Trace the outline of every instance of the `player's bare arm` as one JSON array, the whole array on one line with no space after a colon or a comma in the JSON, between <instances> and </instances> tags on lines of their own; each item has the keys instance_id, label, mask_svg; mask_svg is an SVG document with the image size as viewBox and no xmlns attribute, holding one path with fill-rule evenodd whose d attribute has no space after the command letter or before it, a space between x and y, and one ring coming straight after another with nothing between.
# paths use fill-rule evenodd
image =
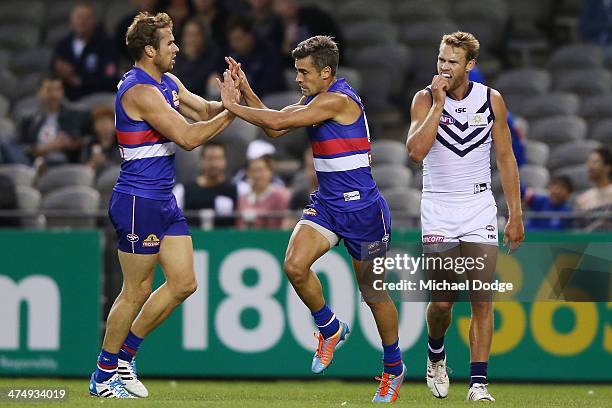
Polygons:
<instances>
[{"instance_id":1,"label":"player's bare arm","mask_svg":"<svg viewBox=\"0 0 612 408\"><path fill-rule=\"evenodd\" d=\"M411 108L411 122L406 144L411 160L421 163L431 148L435 141L441 115L442 115L446 93L449 86L448 79L440 75L434 75L431 85L431 94L426 90L419 91L414 97Z\"/></svg>"},{"instance_id":2,"label":"player's bare arm","mask_svg":"<svg viewBox=\"0 0 612 408\"><path fill-rule=\"evenodd\" d=\"M511 134L507 124L507 113L504 101L501 95L498 91L491 89L491 102L493 111L495 118L492 130L492 134L497 162L497 166L500 174L503 191L509 210L509 218L504 233L504 245L510 243L509 253L512 253L521 243L524 239L524 230L522 218L522 212L520 196L519 177L518 169L515 157L512 150Z\"/></svg>"},{"instance_id":3,"label":"player's bare arm","mask_svg":"<svg viewBox=\"0 0 612 408\"><path fill-rule=\"evenodd\" d=\"M179 111L185 116L196 121L203 121L208 120L221 113L225 109L220 101L209 101L189 91L179 79L174 75L170 73L165 73L179 86Z\"/></svg>"},{"instance_id":4,"label":"player's bare arm","mask_svg":"<svg viewBox=\"0 0 612 408\"><path fill-rule=\"evenodd\" d=\"M247 106L259 109L269 109L261 100L251 88L245 73L241 68L239 63L238 63L231 57L225 57L226 61L232 74L232 77L237 84ZM268 128L262 128L268 137L275 138L283 135L294 129L275 130ZM281 111L292 112L302 107L305 99L305 95L295 104L293 104L281 109Z\"/></svg>"},{"instance_id":5,"label":"player's bare arm","mask_svg":"<svg viewBox=\"0 0 612 408\"><path fill-rule=\"evenodd\" d=\"M296 128L314 125L329 120L335 120L341 122L348 121L343 116L345 109L350 102L348 96L335 93L323 93L318 95L307 105L303 105L289 111L266 109L259 109L240 105L232 96L234 88L234 82L229 71L224 72L224 83L219 82L223 104L226 108L237 116L255 125L276 130L294 129Z\"/></svg>"},{"instance_id":6,"label":"player's bare arm","mask_svg":"<svg viewBox=\"0 0 612 408\"><path fill-rule=\"evenodd\" d=\"M191 150L213 138L227 127L235 117L227 110L209 120L189 124L183 116L170 107L159 91L150 85L136 85L124 94L121 102L126 112L132 119L145 121L167 138L173 141L186 150Z\"/></svg>"}]
</instances>

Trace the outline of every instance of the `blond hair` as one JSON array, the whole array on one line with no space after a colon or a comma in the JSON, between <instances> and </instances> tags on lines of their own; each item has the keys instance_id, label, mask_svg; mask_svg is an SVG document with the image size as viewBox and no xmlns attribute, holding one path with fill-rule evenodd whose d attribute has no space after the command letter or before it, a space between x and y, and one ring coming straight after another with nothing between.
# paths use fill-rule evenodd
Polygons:
<instances>
[{"instance_id":1,"label":"blond hair","mask_svg":"<svg viewBox=\"0 0 612 408\"><path fill-rule=\"evenodd\" d=\"M472 34L468 32L457 31L451 34L447 34L442 37L441 44L445 44L454 47L460 48L466 51L466 63L472 60L477 59L479 51L480 44L477 38Z\"/></svg>"},{"instance_id":2,"label":"blond hair","mask_svg":"<svg viewBox=\"0 0 612 408\"><path fill-rule=\"evenodd\" d=\"M127 49L131 57L137 62L142 56L145 46L151 45L158 51L161 37L159 30L163 28L168 28L172 29L173 26L171 18L165 13L160 13L153 15L146 12L140 12L134 19L132 23L129 27L126 34L126 43Z\"/></svg>"}]
</instances>

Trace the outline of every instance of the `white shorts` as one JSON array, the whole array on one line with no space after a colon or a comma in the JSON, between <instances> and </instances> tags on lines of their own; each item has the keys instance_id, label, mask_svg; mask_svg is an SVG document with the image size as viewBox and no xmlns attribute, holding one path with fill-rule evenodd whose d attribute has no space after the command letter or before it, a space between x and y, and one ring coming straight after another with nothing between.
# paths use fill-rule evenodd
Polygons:
<instances>
[{"instance_id":1,"label":"white shorts","mask_svg":"<svg viewBox=\"0 0 612 408\"><path fill-rule=\"evenodd\" d=\"M483 194L479 197L475 197L467 203L459 205L455 204L449 205L443 201L427 198L422 198L421 209L422 239L424 252L442 252L439 248L449 249L457 245L461 242L471 242L498 245L497 210L497 206L492 194Z\"/></svg>"}]
</instances>

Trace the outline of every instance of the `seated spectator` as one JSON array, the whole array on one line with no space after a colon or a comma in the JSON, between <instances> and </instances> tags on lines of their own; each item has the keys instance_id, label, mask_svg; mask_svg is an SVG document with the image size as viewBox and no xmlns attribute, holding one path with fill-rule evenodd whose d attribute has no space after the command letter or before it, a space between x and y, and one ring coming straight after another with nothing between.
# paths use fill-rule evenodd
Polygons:
<instances>
[{"instance_id":1,"label":"seated spectator","mask_svg":"<svg viewBox=\"0 0 612 408\"><path fill-rule=\"evenodd\" d=\"M612 153L609 147L602 146L595 149L589 156L587 160L588 174L590 181L595 185L583 193L576 199L576 209L586 211L607 211L612 210L612 184L611 180L612 172Z\"/></svg>"},{"instance_id":2,"label":"seated spectator","mask_svg":"<svg viewBox=\"0 0 612 408\"><path fill-rule=\"evenodd\" d=\"M37 93L40 104L39 108L32 115L24 117L19 124L19 132L18 141L23 147L25 152L34 162L36 166L61 164L70 162L74 163L78 162L80 150L82 146L80 135L85 116L82 112L72 110L66 106L64 96L64 88L60 77L50 74L42 78Z\"/></svg>"},{"instance_id":3,"label":"seated spectator","mask_svg":"<svg viewBox=\"0 0 612 408\"><path fill-rule=\"evenodd\" d=\"M276 13L274 5L275 0L248 0L251 9L249 15L253 23L253 31L259 39L261 39L269 43L278 52L280 52L284 35L283 24L280 15Z\"/></svg>"},{"instance_id":4,"label":"seated spectator","mask_svg":"<svg viewBox=\"0 0 612 408\"><path fill-rule=\"evenodd\" d=\"M221 56L219 51L215 44L211 42L207 27L203 26L198 20L190 19L184 25L180 45L180 51L177 55L173 71L190 91L202 96L206 95L207 84L208 80L216 71L216 66L217 62Z\"/></svg>"},{"instance_id":5,"label":"seated spectator","mask_svg":"<svg viewBox=\"0 0 612 408\"><path fill-rule=\"evenodd\" d=\"M294 68L294 60L291 55L292 50L302 41L316 35L325 35L332 36L337 43L344 44L343 36L339 27L333 19L326 13L317 7L308 5L302 6L298 4L297 0L276 0L276 10L283 20L283 27L284 33L282 45L282 51L283 57L286 63L290 68ZM342 51L345 47L340 47L340 61L344 61Z\"/></svg>"},{"instance_id":6,"label":"seated spectator","mask_svg":"<svg viewBox=\"0 0 612 408\"><path fill-rule=\"evenodd\" d=\"M276 152L276 148L270 143L261 139L255 139L249 143L246 153L246 162L264 157L269 158L273 165L274 162L273 157ZM238 187L238 195L240 196L249 193L251 190L251 186L247 179L246 168L237 171L234 175L232 179ZM285 183L279 176L275 174L272 181L273 184L284 187Z\"/></svg>"},{"instance_id":7,"label":"seated spectator","mask_svg":"<svg viewBox=\"0 0 612 408\"><path fill-rule=\"evenodd\" d=\"M121 19L117 25L114 34L115 46L120 58L120 66L119 73L126 72L133 63L133 60L128 52L125 39L128 27L129 27L138 13L143 12L154 14L162 10L159 6L159 0L130 0L130 1L136 9L136 13L130 13Z\"/></svg>"},{"instance_id":8,"label":"seated spectator","mask_svg":"<svg viewBox=\"0 0 612 408\"><path fill-rule=\"evenodd\" d=\"M211 32L210 36L213 42L218 46L222 48L227 48L227 22L229 18L224 2L220 4L213 0L192 0L194 12L193 19L197 20L203 25L209 27Z\"/></svg>"},{"instance_id":9,"label":"seated spectator","mask_svg":"<svg viewBox=\"0 0 612 408\"><path fill-rule=\"evenodd\" d=\"M235 218L234 214L237 210L237 203L238 199L237 186L230 180L226 179L227 164L225 146L217 141L203 144L200 161L200 173L195 180L184 185L183 200L183 209L187 211L194 210L210 209L214 211L214 227L230 227L235 225ZM209 221L205 219L199 220L188 217L188 223L199 226Z\"/></svg>"},{"instance_id":10,"label":"seated spectator","mask_svg":"<svg viewBox=\"0 0 612 408\"><path fill-rule=\"evenodd\" d=\"M532 189L528 188L523 199L527 209L536 212L550 212L571 213L572 209L568 202L573 190L571 180L565 176L560 176L552 179L548 185L548 195L538 194L534 193ZM571 225L571 220L567 218L529 218L526 223L526 229L531 230L556 230L569 228Z\"/></svg>"},{"instance_id":11,"label":"seated spectator","mask_svg":"<svg viewBox=\"0 0 612 408\"><path fill-rule=\"evenodd\" d=\"M304 153L303 158L303 168L301 176L302 180L302 184L298 185L291 195L289 206L291 213L285 219L283 223L283 228L290 229L294 227L298 220L299 216L299 212L303 210L310 202L311 193L318 189L318 184L312 153L312 149L308 148Z\"/></svg>"},{"instance_id":12,"label":"seated spectator","mask_svg":"<svg viewBox=\"0 0 612 408\"><path fill-rule=\"evenodd\" d=\"M263 40L257 38L253 32L251 22L243 18L236 18L229 24L228 31L229 55L241 64L253 91L261 97L271 93L285 91L286 87L281 59L279 51L275 49ZM224 60L220 60L217 68L217 72L220 76L228 66Z\"/></svg>"},{"instance_id":13,"label":"seated spectator","mask_svg":"<svg viewBox=\"0 0 612 408\"><path fill-rule=\"evenodd\" d=\"M0 175L0 211L7 210L17 210L18 208L17 195L15 186L11 179L4 175ZM0 216L0 228L5 227L18 227L22 225L19 217Z\"/></svg>"},{"instance_id":14,"label":"seated spectator","mask_svg":"<svg viewBox=\"0 0 612 408\"><path fill-rule=\"evenodd\" d=\"M55 49L52 59L52 69L63 79L66 89L66 96L71 100L76 100L84 96L98 92L115 92L118 79L118 58L114 47L114 43L105 33L102 25L97 24L94 5L88 2L82 2L76 4L71 13L70 20L71 32L59 42Z\"/></svg>"},{"instance_id":15,"label":"seated spectator","mask_svg":"<svg viewBox=\"0 0 612 408\"><path fill-rule=\"evenodd\" d=\"M173 26L173 33L176 38L179 38L182 31L183 25L192 13L191 1L187 0L168 0L164 11L169 15L172 20Z\"/></svg>"},{"instance_id":16,"label":"seated spectator","mask_svg":"<svg viewBox=\"0 0 612 408\"><path fill-rule=\"evenodd\" d=\"M247 165L247 179L251 187L251 191L239 197L239 206L240 216L238 224L241 227L270 228L280 228L283 222L284 212L288 209L289 197L289 191L284 187L272 184L274 174L270 157L264 156L257 159L250 160Z\"/></svg>"},{"instance_id":17,"label":"seated spectator","mask_svg":"<svg viewBox=\"0 0 612 408\"><path fill-rule=\"evenodd\" d=\"M82 161L92 167L99 175L103 170L112 165L120 165L122 161L116 136L114 111L111 107L101 106L93 109L91 113L91 118L93 134L84 149Z\"/></svg>"}]
</instances>

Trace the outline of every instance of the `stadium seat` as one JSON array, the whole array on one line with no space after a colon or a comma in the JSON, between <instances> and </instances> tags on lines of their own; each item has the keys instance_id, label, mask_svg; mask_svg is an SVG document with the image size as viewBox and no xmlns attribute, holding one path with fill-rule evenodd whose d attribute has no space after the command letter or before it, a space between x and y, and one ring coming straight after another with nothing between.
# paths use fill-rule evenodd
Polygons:
<instances>
[{"instance_id":1,"label":"stadium seat","mask_svg":"<svg viewBox=\"0 0 612 408\"><path fill-rule=\"evenodd\" d=\"M583 99L582 105L580 111L580 115L589 121L592 121L604 118L612 118L612 94L604 94L602 95L595 95Z\"/></svg>"},{"instance_id":2,"label":"stadium seat","mask_svg":"<svg viewBox=\"0 0 612 408\"><path fill-rule=\"evenodd\" d=\"M612 75L607 69L578 69L574 70L569 70L559 71L554 80L555 85L554 89L560 91L574 93L581 95L591 95L609 93L612 88Z\"/></svg>"},{"instance_id":3,"label":"stadium seat","mask_svg":"<svg viewBox=\"0 0 612 408\"><path fill-rule=\"evenodd\" d=\"M44 38L44 44L48 46L54 46L63 38L69 34L70 30L69 25L65 22L60 22L53 26L48 26L45 31Z\"/></svg>"},{"instance_id":4,"label":"stadium seat","mask_svg":"<svg viewBox=\"0 0 612 408\"><path fill-rule=\"evenodd\" d=\"M556 50L550 57L548 63L548 68L553 71L564 69L566 70L573 69L601 68L604 64L604 49L601 47L596 45L580 43L581 44L572 44L563 46Z\"/></svg>"},{"instance_id":5,"label":"stadium seat","mask_svg":"<svg viewBox=\"0 0 612 408\"><path fill-rule=\"evenodd\" d=\"M422 168L418 168L418 169L413 170L413 177L412 186L413 188L419 190L417 191L422 191L423 183L423 173Z\"/></svg>"},{"instance_id":6,"label":"stadium seat","mask_svg":"<svg viewBox=\"0 0 612 408\"><path fill-rule=\"evenodd\" d=\"M38 26L34 25L10 23L10 24L0 25L0 48L9 48L15 50L20 50L32 48L38 44L40 35Z\"/></svg>"},{"instance_id":7,"label":"stadium seat","mask_svg":"<svg viewBox=\"0 0 612 408\"><path fill-rule=\"evenodd\" d=\"M469 32L475 35L481 45L478 61L478 65L482 70L484 52L488 50L494 52L500 48L504 39L504 32L498 28L505 23L490 19L482 19L475 16L468 16L460 18L456 16L453 16L457 21L460 30Z\"/></svg>"},{"instance_id":8,"label":"stadium seat","mask_svg":"<svg viewBox=\"0 0 612 408\"><path fill-rule=\"evenodd\" d=\"M442 36L447 33L451 33L459 29L458 23L454 21L446 19L439 20L418 22L416 22L401 28L400 41L406 45L424 47L430 46L435 48L436 52L441 40Z\"/></svg>"},{"instance_id":9,"label":"stadium seat","mask_svg":"<svg viewBox=\"0 0 612 408\"><path fill-rule=\"evenodd\" d=\"M381 190L386 190L398 188L401 189L405 189L410 187L412 179L412 173L407 167L399 165L389 164L383 164L379 165L372 166L372 174L378 186Z\"/></svg>"},{"instance_id":10,"label":"stadium seat","mask_svg":"<svg viewBox=\"0 0 612 408\"><path fill-rule=\"evenodd\" d=\"M7 177L11 179L13 183L17 186L25 186L29 187L33 185L33 183L35 176L35 172L33 168L29 166L22 164L5 164L0 166L0 174Z\"/></svg>"},{"instance_id":11,"label":"stadium seat","mask_svg":"<svg viewBox=\"0 0 612 408\"><path fill-rule=\"evenodd\" d=\"M398 32L395 26L386 21L364 21L348 24L346 24L343 28L345 40L349 47L362 47L368 45L382 44L396 41L398 37Z\"/></svg>"},{"instance_id":12,"label":"stadium seat","mask_svg":"<svg viewBox=\"0 0 612 408\"><path fill-rule=\"evenodd\" d=\"M549 152L550 150L547 144L540 142L532 140L527 140L525 143L525 151L527 163L540 166L545 166L548 162Z\"/></svg>"},{"instance_id":13,"label":"stadium seat","mask_svg":"<svg viewBox=\"0 0 612 408\"><path fill-rule=\"evenodd\" d=\"M11 64L11 69L15 72L20 74L36 72L42 72L49 69L53 51L50 47L34 47L36 48L26 49L15 53L12 58Z\"/></svg>"},{"instance_id":14,"label":"stadium seat","mask_svg":"<svg viewBox=\"0 0 612 408\"><path fill-rule=\"evenodd\" d=\"M508 18L508 6L505 0L489 0L485 2L478 0L464 0L460 1L451 2L451 13L453 17L458 20L471 19L485 21L492 21L499 27L504 26Z\"/></svg>"},{"instance_id":15,"label":"stadium seat","mask_svg":"<svg viewBox=\"0 0 612 408\"><path fill-rule=\"evenodd\" d=\"M351 0L353 1L342 2L337 8L335 13L338 21L352 21L389 20L391 16L391 7L389 3L382 1L377 2L376 7L372 7L371 1L365 0Z\"/></svg>"},{"instance_id":16,"label":"stadium seat","mask_svg":"<svg viewBox=\"0 0 612 408\"><path fill-rule=\"evenodd\" d=\"M0 49L0 71L9 68L9 64L12 60L12 56L13 54L11 50L5 49Z\"/></svg>"},{"instance_id":17,"label":"stadium seat","mask_svg":"<svg viewBox=\"0 0 612 408\"><path fill-rule=\"evenodd\" d=\"M37 25L41 23L45 14L45 2L43 1L25 0L4 0L0 6L0 24L4 25L5 24L17 23Z\"/></svg>"},{"instance_id":18,"label":"stadium seat","mask_svg":"<svg viewBox=\"0 0 612 408\"><path fill-rule=\"evenodd\" d=\"M386 190L384 193L384 197L389 207L394 226L402 228L413 228L417 227L420 220L421 192L418 190L410 188L398 188L396 189Z\"/></svg>"},{"instance_id":19,"label":"stadium seat","mask_svg":"<svg viewBox=\"0 0 612 408\"><path fill-rule=\"evenodd\" d=\"M578 141L570 142L562 144L556 147L551 151L547 167L552 171L567 166L585 163L589 155L593 150L601 145L600 142L593 140L582 140Z\"/></svg>"},{"instance_id":20,"label":"stadium seat","mask_svg":"<svg viewBox=\"0 0 612 408\"><path fill-rule=\"evenodd\" d=\"M594 140L596 140L606 145L611 146L612 144L612 118L608 118L595 122L591 129L589 133L589 137Z\"/></svg>"},{"instance_id":21,"label":"stadium seat","mask_svg":"<svg viewBox=\"0 0 612 408\"><path fill-rule=\"evenodd\" d=\"M418 89L422 89L426 86L431 83L432 77L437 73L436 62L437 64L438 47L426 46L428 47L411 47L411 71L413 74L413 83L417 84Z\"/></svg>"},{"instance_id":22,"label":"stadium seat","mask_svg":"<svg viewBox=\"0 0 612 408\"><path fill-rule=\"evenodd\" d=\"M104 23L107 33L115 33L117 26L121 19L128 15L136 13L136 9L133 4L133 2L126 2L121 0L119 1L115 1L107 6L104 15Z\"/></svg>"},{"instance_id":23,"label":"stadium seat","mask_svg":"<svg viewBox=\"0 0 612 408\"><path fill-rule=\"evenodd\" d=\"M410 50L405 45L398 43L389 43L373 46L367 46L360 49L354 54L351 60L352 66L358 70L383 68L387 73L386 75L394 78L396 92L394 94L400 93L403 89L404 80L409 72L410 66Z\"/></svg>"},{"instance_id":24,"label":"stadium seat","mask_svg":"<svg viewBox=\"0 0 612 408\"><path fill-rule=\"evenodd\" d=\"M424 2L421 0L405 0L398 3L392 14L392 19L399 24L411 24L415 22L430 21L448 18L450 9L448 2L444 0L431 0Z\"/></svg>"},{"instance_id":25,"label":"stadium seat","mask_svg":"<svg viewBox=\"0 0 612 408\"><path fill-rule=\"evenodd\" d=\"M499 75L499 76L495 82L495 88L500 91L504 96L507 93L517 93L528 94L532 96L536 94L544 94L549 90L551 82L550 74L545 70L529 68L520 68L506 71Z\"/></svg>"},{"instance_id":26,"label":"stadium seat","mask_svg":"<svg viewBox=\"0 0 612 408\"><path fill-rule=\"evenodd\" d=\"M3 117L7 115L9 111L10 103L10 101L5 96L1 95L0 96L0 117Z\"/></svg>"},{"instance_id":27,"label":"stadium seat","mask_svg":"<svg viewBox=\"0 0 612 408\"><path fill-rule=\"evenodd\" d=\"M190 151L178 148L175 155L176 173L176 182L184 184L195 179L200 173L199 159L202 152L202 147L200 146ZM115 169L117 177L119 170Z\"/></svg>"},{"instance_id":28,"label":"stadium seat","mask_svg":"<svg viewBox=\"0 0 612 408\"><path fill-rule=\"evenodd\" d=\"M43 195L47 194L53 190L68 186L85 186L89 187L93 186L95 176L94 171L92 168L86 165L76 164L66 164L49 168L49 169L39 180L38 178L37 186Z\"/></svg>"},{"instance_id":29,"label":"stadium seat","mask_svg":"<svg viewBox=\"0 0 612 408\"><path fill-rule=\"evenodd\" d=\"M526 101L521 116L531 120L533 119L557 115L573 115L577 114L580 103L580 99L575 94L556 92L539 95L535 95Z\"/></svg>"},{"instance_id":30,"label":"stadium seat","mask_svg":"<svg viewBox=\"0 0 612 408\"><path fill-rule=\"evenodd\" d=\"M215 140L224 143L231 143L232 141L239 140L246 144L255 139L256 139L260 131L258 127L247 122L241 119L237 118L224 130L215 138Z\"/></svg>"},{"instance_id":31,"label":"stadium seat","mask_svg":"<svg viewBox=\"0 0 612 408\"><path fill-rule=\"evenodd\" d=\"M262 98L262 102L269 108L279 110L287 106L294 104L298 102L302 96L301 92L295 91L287 91L285 92L272 93L267 95Z\"/></svg>"},{"instance_id":32,"label":"stadium seat","mask_svg":"<svg viewBox=\"0 0 612 408\"><path fill-rule=\"evenodd\" d=\"M35 94L40 86L41 79L43 74L40 72L33 72L19 78L18 83L18 87L20 95L28 95Z\"/></svg>"},{"instance_id":33,"label":"stadium seat","mask_svg":"<svg viewBox=\"0 0 612 408\"><path fill-rule=\"evenodd\" d=\"M338 66L337 77L341 78L345 78L346 80L351 86L353 88L359 92L362 86L363 81L359 71L351 67L343 66ZM295 79L295 72L294 70L293 75Z\"/></svg>"},{"instance_id":34,"label":"stadium seat","mask_svg":"<svg viewBox=\"0 0 612 408\"><path fill-rule=\"evenodd\" d=\"M554 177L561 176L566 176L571 179L574 191L582 191L591 187L592 186L588 176L588 170L585 164L577 165L564 167L557 169L553 174Z\"/></svg>"},{"instance_id":35,"label":"stadium seat","mask_svg":"<svg viewBox=\"0 0 612 408\"><path fill-rule=\"evenodd\" d=\"M38 212L40 208L42 199L39 191L31 187L23 185L18 185L16 190L18 209L25 213L26 213L21 219L22 226L26 228L40 228L44 227L43 218L39 216Z\"/></svg>"},{"instance_id":36,"label":"stadium seat","mask_svg":"<svg viewBox=\"0 0 612 408\"><path fill-rule=\"evenodd\" d=\"M15 124L10 118L6 117L0 117L0 139L11 139L15 137L16 130L16 126Z\"/></svg>"},{"instance_id":37,"label":"stadium seat","mask_svg":"<svg viewBox=\"0 0 612 408\"><path fill-rule=\"evenodd\" d=\"M16 121L20 121L24 117L31 115L38 109L39 105L39 100L37 95L27 95L16 101L13 106L13 112L12 114Z\"/></svg>"},{"instance_id":38,"label":"stadium seat","mask_svg":"<svg viewBox=\"0 0 612 408\"><path fill-rule=\"evenodd\" d=\"M498 194L503 193L503 190L500 175L498 171L492 171L491 180L491 190L492 190L494 194Z\"/></svg>"},{"instance_id":39,"label":"stadium seat","mask_svg":"<svg viewBox=\"0 0 612 408\"><path fill-rule=\"evenodd\" d=\"M107 193L111 192L118 178L120 171L120 165L114 165L108 167L101 172L96 181L95 184L97 190L102 193ZM179 159L176 160L177 168L179 165Z\"/></svg>"},{"instance_id":40,"label":"stadium seat","mask_svg":"<svg viewBox=\"0 0 612 408\"><path fill-rule=\"evenodd\" d=\"M395 88L397 79L388 74L385 68L377 67L379 68L367 68L359 70L361 76L366 79L362 85L360 94L363 99L366 106L367 112L377 112L388 111L392 109L392 107L389 102L389 99L393 91L398 89Z\"/></svg>"},{"instance_id":41,"label":"stadium seat","mask_svg":"<svg viewBox=\"0 0 612 408\"><path fill-rule=\"evenodd\" d=\"M100 195L97 191L90 187L82 186L74 186L64 187L54 191L44 196L42 202L42 211L46 218L47 227L96 227L96 221L95 215L99 207ZM52 211L69 211L75 213L66 215L55 215Z\"/></svg>"},{"instance_id":42,"label":"stadium seat","mask_svg":"<svg viewBox=\"0 0 612 408\"><path fill-rule=\"evenodd\" d=\"M101 93L96 93L85 96L73 104L73 108L78 110L89 111L98 106L106 106L114 109L115 105L115 93L105 92L99 92Z\"/></svg>"},{"instance_id":43,"label":"stadium seat","mask_svg":"<svg viewBox=\"0 0 612 408\"><path fill-rule=\"evenodd\" d=\"M375 140L371 144L372 163L377 166L384 164L389 164L406 165L408 158L407 150L405 144L401 142L393 140Z\"/></svg>"},{"instance_id":44,"label":"stadium seat","mask_svg":"<svg viewBox=\"0 0 612 408\"><path fill-rule=\"evenodd\" d=\"M7 69L0 69L0 83L4 84L0 89L0 95L5 96L13 101L21 95L21 94L18 88L18 79L12 72Z\"/></svg>"},{"instance_id":45,"label":"stadium seat","mask_svg":"<svg viewBox=\"0 0 612 408\"><path fill-rule=\"evenodd\" d=\"M521 183L529 187L538 188L545 188L548 184L550 177L549 171L545 167L536 165L526 164L520 167L519 171Z\"/></svg>"},{"instance_id":46,"label":"stadium seat","mask_svg":"<svg viewBox=\"0 0 612 408\"><path fill-rule=\"evenodd\" d=\"M556 145L565 142L576 140L581 140L586 138L587 125L585 120L579 117L571 115L565 116L554 116L537 120L530 123L530 131L529 138L546 143L550 145Z\"/></svg>"}]
</instances>

